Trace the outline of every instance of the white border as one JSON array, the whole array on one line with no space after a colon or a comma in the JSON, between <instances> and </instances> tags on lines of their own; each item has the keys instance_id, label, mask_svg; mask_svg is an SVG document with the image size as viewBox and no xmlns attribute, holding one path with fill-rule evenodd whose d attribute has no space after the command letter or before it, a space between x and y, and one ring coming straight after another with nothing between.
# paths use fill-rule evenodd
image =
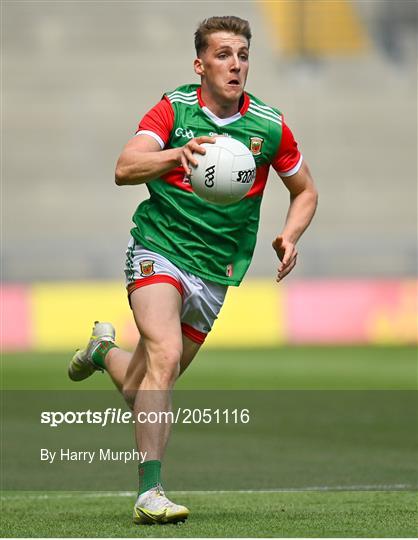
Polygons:
<instances>
[{"instance_id":1,"label":"white border","mask_svg":"<svg viewBox=\"0 0 418 540\"><path fill-rule=\"evenodd\" d=\"M155 139L159 144L162 150L163 148L164 150L165 144L163 140L162 140L160 136L153 132L149 130L139 130L135 135L135 136L142 135L148 135Z\"/></svg>"},{"instance_id":2,"label":"white border","mask_svg":"<svg viewBox=\"0 0 418 540\"><path fill-rule=\"evenodd\" d=\"M278 172L278 174L282 177L288 177L293 175L297 173L299 170L302 164L303 158L302 154L297 164L291 169L288 171L282 172Z\"/></svg>"}]
</instances>

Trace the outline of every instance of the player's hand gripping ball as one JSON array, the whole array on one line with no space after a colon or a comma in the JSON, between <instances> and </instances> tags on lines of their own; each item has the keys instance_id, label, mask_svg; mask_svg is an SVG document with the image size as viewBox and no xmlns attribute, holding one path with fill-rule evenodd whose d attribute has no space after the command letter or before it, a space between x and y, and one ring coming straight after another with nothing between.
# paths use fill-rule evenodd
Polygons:
<instances>
[{"instance_id":1,"label":"player's hand gripping ball","mask_svg":"<svg viewBox=\"0 0 418 540\"><path fill-rule=\"evenodd\" d=\"M198 167L191 166L192 173L190 177L192 188L197 195L205 200L218 205L227 205L240 201L248 192L254 183L256 175L256 165L251 151L241 142L230 137L218 136L214 144L206 143L202 144L206 151L205 155L194 153L193 157L198 161Z\"/></svg>"}]
</instances>

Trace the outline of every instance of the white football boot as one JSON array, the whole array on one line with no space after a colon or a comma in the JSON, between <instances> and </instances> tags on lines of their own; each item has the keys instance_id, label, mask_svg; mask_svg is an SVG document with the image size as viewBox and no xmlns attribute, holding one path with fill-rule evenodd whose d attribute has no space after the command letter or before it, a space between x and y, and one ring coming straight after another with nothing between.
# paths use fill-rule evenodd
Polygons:
<instances>
[{"instance_id":1,"label":"white football boot","mask_svg":"<svg viewBox=\"0 0 418 540\"><path fill-rule=\"evenodd\" d=\"M147 491L139 496L135 504L133 514L133 520L135 524L162 524L184 522L188 517L189 511L185 506L177 505L172 502L166 497L161 485L160 484L155 487Z\"/></svg>"},{"instance_id":2,"label":"white football boot","mask_svg":"<svg viewBox=\"0 0 418 540\"><path fill-rule=\"evenodd\" d=\"M115 329L111 323L103 323L95 321L92 331L92 334L86 348L81 350L77 350L70 363L68 369L69 378L74 381L80 381L85 379L92 375L96 371L104 371L92 361L92 356L98 346L104 341L109 341L113 343L115 340Z\"/></svg>"}]
</instances>

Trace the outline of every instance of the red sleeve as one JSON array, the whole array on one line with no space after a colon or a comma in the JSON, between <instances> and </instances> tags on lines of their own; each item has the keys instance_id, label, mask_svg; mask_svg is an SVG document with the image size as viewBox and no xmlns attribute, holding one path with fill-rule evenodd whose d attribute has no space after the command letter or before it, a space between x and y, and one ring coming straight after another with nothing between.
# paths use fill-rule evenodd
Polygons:
<instances>
[{"instance_id":1,"label":"red sleeve","mask_svg":"<svg viewBox=\"0 0 418 540\"><path fill-rule=\"evenodd\" d=\"M174 112L171 104L165 96L162 100L149 111L148 111L140 122L136 131L136 135L142 132L153 136L159 142L161 147L164 148L168 141L174 124Z\"/></svg>"},{"instance_id":2,"label":"red sleeve","mask_svg":"<svg viewBox=\"0 0 418 540\"><path fill-rule=\"evenodd\" d=\"M275 157L272 163L272 165L278 174L285 177L295 174L299 169L302 163L302 156L299 151L298 146L290 129L283 120L282 129L282 138Z\"/></svg>"}]
</instances>

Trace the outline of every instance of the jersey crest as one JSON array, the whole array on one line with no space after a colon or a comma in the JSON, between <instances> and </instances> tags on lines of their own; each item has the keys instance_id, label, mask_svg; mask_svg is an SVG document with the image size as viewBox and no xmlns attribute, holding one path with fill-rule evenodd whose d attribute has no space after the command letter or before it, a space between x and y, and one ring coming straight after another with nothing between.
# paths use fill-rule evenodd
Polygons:
<instances>
[{"instance_id":1,"label":"jersey crest","mask_svg":"<svg viewBox=\"0 0 418 540\"><path fill-rule=\"evenodd\" d=\"M262 151L263 141L264 143L264 138L260 137L250 137L250 150L254 156L260 155Z\"/></svg>"},{"instance_id":2,"label":"jersey crest","mask_svg":"<svg viewBox=\"0 0 418 540\"><path fill-rule=\"evenodd\" d=\"M140 264L141 276L146 277L147 277L151 276L155 274L154 267L154 261L152 260L143 260L145 261L140 261Z\"/></svg>"}]
</instances>

